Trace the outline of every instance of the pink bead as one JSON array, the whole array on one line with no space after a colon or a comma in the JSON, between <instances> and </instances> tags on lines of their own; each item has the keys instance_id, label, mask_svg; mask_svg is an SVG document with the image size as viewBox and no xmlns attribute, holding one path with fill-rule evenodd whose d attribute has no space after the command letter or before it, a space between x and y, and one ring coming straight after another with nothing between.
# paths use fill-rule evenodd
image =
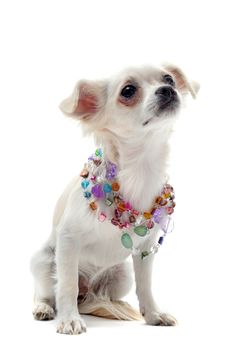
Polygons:
<instances>
[{"instance_id":1,"label":"pink bead","mask_svg":"<svg viewBox=\"0 0 233 350\"><path fill-rule=\"evenodd\" d=\"M106 219L106 214L102 212L100 213L98 218L100 222L104 222Z\"/></svg>"},{"instance_id":2,"label":"pink bead","mask_svg":"<svg viewBox=\"0 0 233 350\"><path fill-rule=\"evenodd\" d=\"M154 222L151 220L150 219L147 223L147 227L148 229L152 229L154 226Z\"/></svg>"},{"instance_id":3,"label":"pink bead","mask_svg":"<svg viewBox=\"0 0 233 350\"><path fill-rule=\"evenodd\" d=\"M131 204L128 202L126 202L125 205L126 210L131 210L132 208Z\"/></svg>"},{"instance_id":4,"label":"pink bead","mask_svg":"<svg viewBox=\"0 0 233 350\"><path fill-rule=\"evenodd\" d=\"M167 214L170 215L174 212L174 209L172 207L168 207L165 209Z\"/></svg>"}]
</instances>

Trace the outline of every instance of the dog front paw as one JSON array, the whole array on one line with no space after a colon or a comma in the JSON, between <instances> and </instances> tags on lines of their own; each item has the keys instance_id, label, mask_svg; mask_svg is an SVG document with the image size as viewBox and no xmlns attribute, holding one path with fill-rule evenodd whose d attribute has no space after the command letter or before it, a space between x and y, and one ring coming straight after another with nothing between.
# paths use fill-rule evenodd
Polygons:
<instances>
[{"instance_id":1,"label":"dog front paw","mask_svg":"<svg viewBox=\"0 0 233 350\"><path fill-rule=\"evenodd\" d=\"M64 334L74 335L84 333L82 332L86 332L86 326L84 320L79 316L73 316L75 317L64 318L58 319L57 324L57 333Z\"/></svg>"},{"instance_id":2,"label":"dog front paw","mask_svg":"<svg viewBox=\"0 0 233 350\"><path fill-rule=\"evenodd\" d=\"M54 309L49 305L45 303L41 302L35 306L35 307L33 311L33 315L36 320L41 320L39 321L46 320L50 320L54 319L55 315Z\"/></svg>"},{"instance_id":3,"label":"dog front paw","mask_svg":"<svg viewBox=\"0 0 233 350\"><path fill-rule=\"evenodd\" d=\"M146 323L150 325L161 326L176 326L177 324L177 320L172 316L170 314L153 311L154 312L147 313L144 315Z\"/></svg>"}]
</instances>

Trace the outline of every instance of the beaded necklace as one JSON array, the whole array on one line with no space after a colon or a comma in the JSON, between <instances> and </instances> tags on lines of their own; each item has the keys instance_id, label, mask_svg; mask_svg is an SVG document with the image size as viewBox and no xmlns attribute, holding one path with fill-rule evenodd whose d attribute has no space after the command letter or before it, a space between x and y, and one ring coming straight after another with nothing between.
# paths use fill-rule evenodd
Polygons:
<instances>
[{"instance_id":1,"label":"beaded necklace","mask_svg":"<svg viewBox=\"0 0 233 350\"><path fill-rule=\"evenodd\" d=\"M98 148L88 159L88 163L86 163L80 175L82 179L81 185L84 191L83 193L88 202L90 210L97 212L99 222L109 221L121 230L121 242L125 249L130 249L133 255L141 254L142 260L153 253L157 253L159 248L162 244L166 234L172 232L174 225L171 215L174 211L175 204L174 200L175 196L174 191L172 186L168 184L164 185L160 195L155 198L152 208L147 212L141 212L134 209L130 203L125 201L120 193L120 185L117 181L117 168L116 164L104 159L102 149ZM134 248L134 234L141 237L147 236L156 224L163 231L154 244L147 250L142 251L138 248Z\"/></svg>"}]
</instances>

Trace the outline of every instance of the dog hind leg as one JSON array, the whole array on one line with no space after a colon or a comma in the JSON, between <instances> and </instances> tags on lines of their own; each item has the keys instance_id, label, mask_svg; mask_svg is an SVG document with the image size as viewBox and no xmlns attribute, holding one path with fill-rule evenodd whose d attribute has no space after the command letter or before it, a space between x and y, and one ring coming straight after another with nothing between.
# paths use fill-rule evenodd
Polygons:
<instances>
[{"instance_id":1,"label":"dog hind leg","mask_svg":"<svg viewBox=\"0 0 233 350\"><path fill-rule=\"evenodd\" d=\"M129 263L125 262L125 263L120 264L106 270L101 273L97 274L91 282L90 286L90 290L83 302L80 303L79 308L80 312L84 314L89 314L110 319L133 320L141 320L142 318L139 312L135 310L127 303L119 299L123 298L131 290L133 279Z\"/></svg>"}]
</instances>

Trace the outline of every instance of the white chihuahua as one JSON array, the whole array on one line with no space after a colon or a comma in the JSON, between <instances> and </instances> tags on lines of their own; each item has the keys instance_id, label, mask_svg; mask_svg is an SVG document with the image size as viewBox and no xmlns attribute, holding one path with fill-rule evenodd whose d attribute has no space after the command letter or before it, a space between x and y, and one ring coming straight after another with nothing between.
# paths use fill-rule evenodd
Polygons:
<instances>
[{"instance_id":1,"label":"white chihuahua","mask_svg":"<svg viewBox=\"0 0 233 350\"><path fill-rule=\"evenodd\" d=\"M33 312L35 318L40 320L54 319L56 309L57 317L57 332L67 334L78 334L86 331L85 323L79 313L90 314L104 317L129 320L144 317L147 324L156 325L173 326L177 322L171 315L161 312L156 304L152 294L151 281L153 258L161 244L166 233L172 230L172 221L171 216L175 205L173 188L167 184L166 168L169 154L169 140L175 119L182 105L184 96L189 91L194 98L198 90L198 84L189 81L180 69L170 64L159 69L148 67L127 70L110 80L96 81L79 81L70 97L62 102L61 109L64 113L80 121L85 132L94 134L97 145L101 146L89 158L80 175L70 183L58 201L55 209L52 233L45 245L32 259L31 268L35 281L35 308ZM127 294L132 285L131 266L126 260L132 253L137 293L141 314L120 299Z\"/></svg>"}]
</instances>

